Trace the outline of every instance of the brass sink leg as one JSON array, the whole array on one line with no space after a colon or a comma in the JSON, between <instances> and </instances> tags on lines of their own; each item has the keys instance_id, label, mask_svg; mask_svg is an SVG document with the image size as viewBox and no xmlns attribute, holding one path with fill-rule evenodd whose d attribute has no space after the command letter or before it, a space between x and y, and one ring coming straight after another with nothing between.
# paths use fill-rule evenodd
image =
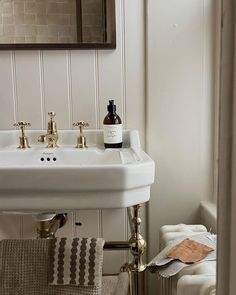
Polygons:
<instances>
[{"instance_id":1,"label":"brass sink leg","mask_svg":"<svg viewBox=\"0 0 236 295\"><path fill-rule=\"evenodd\" d=\"M130 275L130 295L145 295L146 293L146 287L145 280L146 282L145 273L146 266L143 262L143 255L146 248L146 242L140 233L141 220L140 215L140 209L141 205L136 205L134 206L133 207L133 217L131 221L131 229L132 235L130 239L129 240L130 249L131 253L133 256L133 261L128 267Z\"/></svg>"},{"instance_id":2,"label":"brass sink leg","mask_svg":"<svg viewBox=\"0 0 236 295\"><path fill-rule=\"evenodd\" d=\"M146 295L146 278L145 273L146 266L143 262L143 255L145 251L146 247L146 242L140 233L141 220L140 215L140 209L141 205L136 205L132 207L133 211L133 214L131 214L131 208L128 208L128 214L130 218L131 238L127 241L114 241L106 242L104 246L104 250L125 250L129 249L133 257L133 261L131 263L127 263L122 267L121 271L127 271L130 276L130 295ZM66 214L56 214L52 219L39 222L39 227L37 230L38 238L42 238L47 239L54 238L56 231L66 223L67 218Z\"/></svg>"},{"instance_id":3,"label":"brass sink leg","mask_svg":"<svg viewBox=\"0 0 236 295\"><path fill-rule=\"evenodd\" d=\"M64 226L67 220L67 215L66 213L64 214L57 214L50 220L39 221L39 225L37 229L37 238L40 239L51 239L55 238L55 234L58 229Z\"/></svg>"}]
</instances>

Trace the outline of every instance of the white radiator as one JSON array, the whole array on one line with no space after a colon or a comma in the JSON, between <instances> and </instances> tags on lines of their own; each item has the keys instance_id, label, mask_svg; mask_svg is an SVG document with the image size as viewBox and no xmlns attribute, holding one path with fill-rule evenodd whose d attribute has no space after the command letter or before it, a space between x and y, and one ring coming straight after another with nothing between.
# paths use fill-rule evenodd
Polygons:
<instances>
[{"instance_id":1,"label":"white radiator","mask_svg":"<svg viewBox=\"0 0 236 295\"><path fill-rule=\"evenodd\" d=\"M189 266L181 270L178 274L173 277L167 279L165 278L161 278L160 289L161 287L161 295L215 295L216 293L215 289L216 281L216 261L205 261L203 262L197 263ZM163 226L160 230L160 251L169 243L173 240L181 236L186 236L190 237L194 235L202 233L207 231L206 227L202 225L185 225L182 224L178 225L167 225Z\"/></svg>"}]
</instances>

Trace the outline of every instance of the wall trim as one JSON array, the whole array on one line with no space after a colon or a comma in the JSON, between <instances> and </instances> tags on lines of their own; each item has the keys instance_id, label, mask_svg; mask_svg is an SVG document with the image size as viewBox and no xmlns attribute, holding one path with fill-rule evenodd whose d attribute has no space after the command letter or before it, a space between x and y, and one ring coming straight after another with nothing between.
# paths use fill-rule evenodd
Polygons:
<instances>
[{"instance_id":1,"label":"wall trim","mask_svg":"<svg viewBox=\"0 0 236 295\"><path fill-rule=\"evenodd\" d=\"M217 206L215 203L208 201L202 201L200 204L200 211L201 219L201 223L207 227L208 231L215 233L217 232Z\"/></svg>"}]
</instances>

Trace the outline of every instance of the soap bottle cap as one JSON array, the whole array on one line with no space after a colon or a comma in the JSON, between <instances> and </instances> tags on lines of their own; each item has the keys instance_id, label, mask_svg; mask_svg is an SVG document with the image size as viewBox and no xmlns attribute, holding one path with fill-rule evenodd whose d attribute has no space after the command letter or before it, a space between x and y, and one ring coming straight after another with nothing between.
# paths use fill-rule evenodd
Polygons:
<instances>
[{"instance_id":1,"label":"soap bottle cap","mask_svg":"<svg viewBox=\"0 0 236 295\"><path fill-rule=\"evenodd\" d=\"M107 105L107 109L109 113L115 113L116 109L116 105L114 104L114 100L109 100L109 105Z\"/></svg>"}]
</instances>

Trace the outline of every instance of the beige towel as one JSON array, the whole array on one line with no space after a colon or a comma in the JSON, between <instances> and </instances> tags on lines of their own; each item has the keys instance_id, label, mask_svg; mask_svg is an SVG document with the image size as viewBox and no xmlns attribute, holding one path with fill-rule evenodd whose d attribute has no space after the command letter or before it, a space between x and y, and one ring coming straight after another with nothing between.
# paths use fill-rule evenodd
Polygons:
<instances>
[{"instance_id":1,"label":"beige towel","mask_svg":"<svg viewBox=\"0 0 236 295\"><path fill-rule=\"evenodd\" d=\"M49 279L49 283L53 285L70 285L91 286L95 286L101 289L102 277L103 251L104 239L98 238L58 238L51 240L50 253L50 258L51 260L49 273L51 274Z\"/></svg>"},{"instance_id":2,"label":"beige towel","mask_svg":"<svg viewBox=\"0 0 236 295\"><path fill-rule=\"evenodd\" d=\"M101 295L101 289L94 286L73 286L59 285L57 286L49 285L48 275L49 271L49 248L51 241L49 240L4 240L0 242L0 295Z\"/></svg>"},{"instance_id":3,"label":"beige towel","mask_svg":"<svg viewBox=\"0 0 236 295\"><path fill-rule=\"evenodd\" d=\"M129 291L130 282L129 275L127 272L123 272L116 276L107 276L103 277L102 290L102 294L105 295L126 295L130 294Z\"/></svg>"}]
</instances>

